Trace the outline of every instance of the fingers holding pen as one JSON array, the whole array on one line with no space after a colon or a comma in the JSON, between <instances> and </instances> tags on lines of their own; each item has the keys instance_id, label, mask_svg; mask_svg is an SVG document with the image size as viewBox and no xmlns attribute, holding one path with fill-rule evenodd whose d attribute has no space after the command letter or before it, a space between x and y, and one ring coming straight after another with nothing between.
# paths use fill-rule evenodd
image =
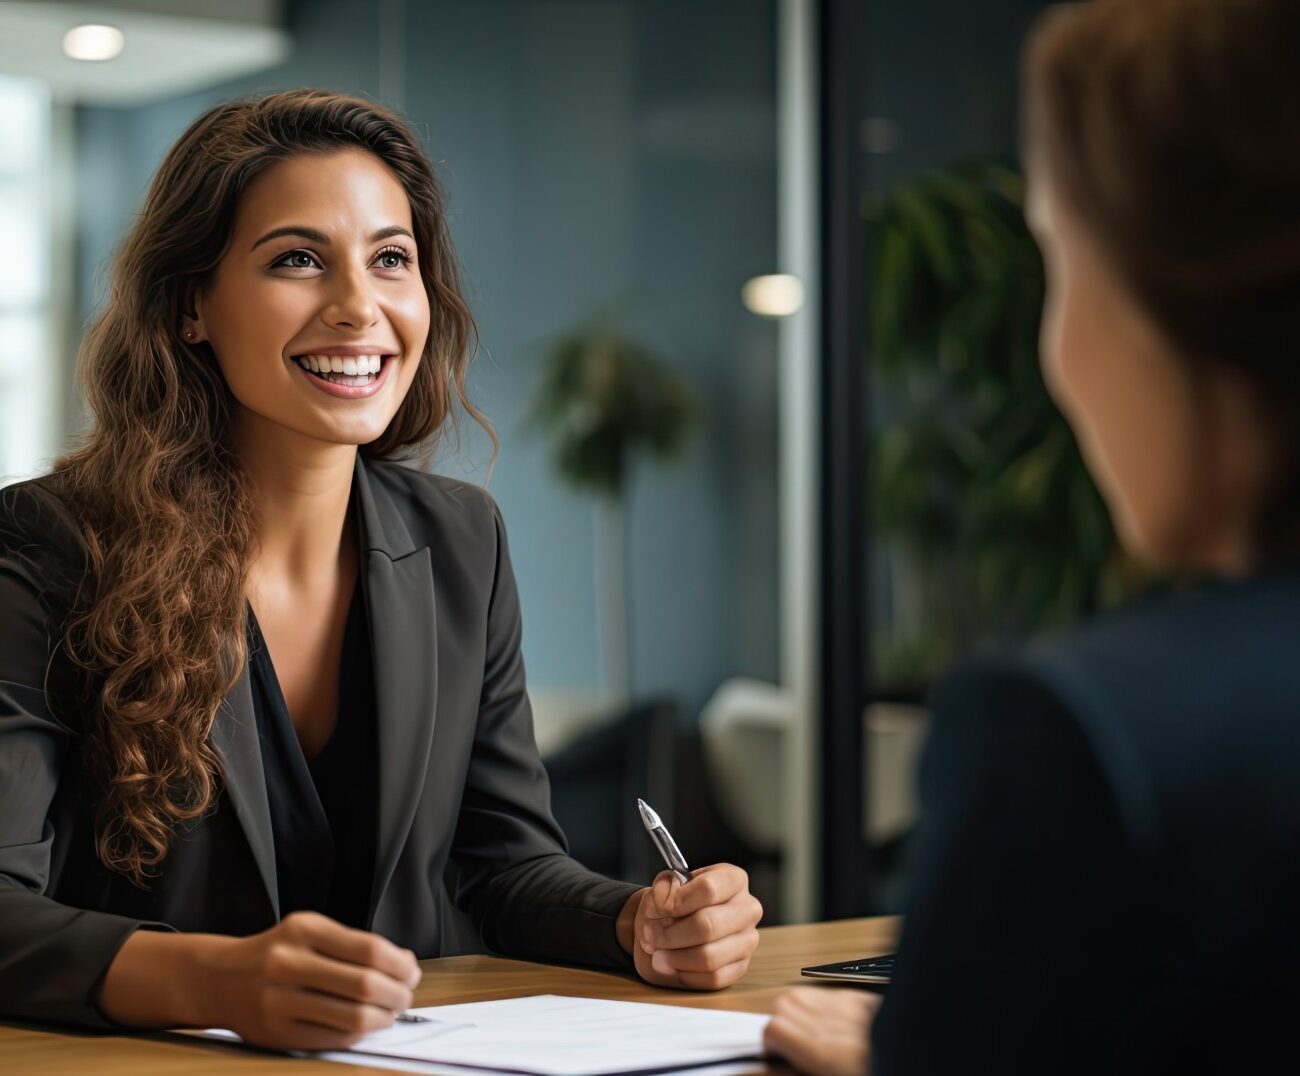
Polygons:
<instances>
[{"instance_id":1,"label":"fingers holding pen","mask_svg":"<svg viewBox=\"0 0 1300 1076\"><path fill-rule=\"evenodd\" d=\"M328 958L314 951L283 945L272 950L268 958L279 982L354 1002L375 1006L399 1013L412 1005L413 991L409 985L374 968Z\"/></svg>"},{"instance_id":2,"label":"fingers holding pen","mask_svg":"<svg viewBox=\"0 0 1300 1076\"><path fill-rule=\"evenodd\" d=\"M350 928L317 913L295 911L261 934L235 939L216 938L206 951L201 967L202 993L215 1014L204 1023L228 1026L253 1044L277 1048L334 1048L351 1044L367 1032L391 1025L398 1014L410 1006L421 971L413 953L376 934Z\"/></svg>"},{"instance_id":3,"label":"fingers holding pen","mask_svg":"<svg viewBox=\"0 0 1300 1076\"><path fill-rule=\"evenodd\" d=\"M377 934L345 926L324 916L311 913L300 913L286 918L285 925L294 932L294 938L315 951L333 959L376 971L413 989L420 981L421 971L413 953L396 945Z\"/></svg>"},{"instance_id":4,"label":"fingers holding pen","mask_svg":"<svg viewBox=\"0 0 1300 1076\"><path fill-rule=\"evenodd\" d=\"M676 914L674 910L677 893L684 885L673 871L667 870L659 873L654 880L644 902L643 915L650 920L671 919Z\"/></svg>"},{"instance_id":5,"label":"fingers holding pen","mask_svg":"<svg viewBox=\"0 0 1300 1076\"><path fill-rule=\"evenodd\" d=\"M722 864L697 870L689 883L683 885L672 876L658 878L647 906L639 938L647 952L663 949L681 949L704 945L716 939L744 933L755 929L762 916L762 904L749 892L747 874L737 866ZM667 892L660 897L660 882Z\"/></svg>"},{"instance_id":6,"label":"fingers holding pen","mask_svg":"<svg viewBox=\"0 0 1300 1076\"><path fill-rule=\"evenodd\" d=\"M729 864L715 864L692 871L688 882L683 883L673 871L664 871L657 875L651 889L651 904L646 913L648 918L682 918L705 908L724 904L742 894L748 894L748 875L742 868Z\"/></svg>"},{"instance_id":7,"label":"fingers holding pen","mask_svg":"<svg viewBox=\"0 0 1300 1076\"><path fill-rule=\"evenodd\" d=\"M696 870L685 884L669 871L660 874L641 902L635 922L636 962L642 977L657 985L694 989L720 989L741 978L758 943L757 925L762 915L762 905L749 893L747 874L735 865L721 864Z\"/></svg>"},{"instance_id":8,"label":"fingers holding pen","mask_svg":"<svg viewBox=\"0 0 1300 1076\"><path fill-rule=\"evenodd\" d=\"M630 947L638 973L647 981L657 985L689 989L722 989L743 976L759 940L756 928L763 912L760 903L749 892L747 873L733 864L716 864L690 872L679 848L657 815L644 801L637 801L644 826L670 869L659 874L649 889L638 894Z\"/></svg>"},{"instance_id":9,"label":"fingers holding pen","mask_svg":"<svg viewBox=\"0 0 1300 1076\"><path fill-rule=\"evenodd\" d=\"M689 882L678 886L671 895L670 911L675 918L685 917L706 908L723 905L742 895L748 895L748 874L741 868L731 864L715 864L694 871Z\"/></svg>"}]
</instances>

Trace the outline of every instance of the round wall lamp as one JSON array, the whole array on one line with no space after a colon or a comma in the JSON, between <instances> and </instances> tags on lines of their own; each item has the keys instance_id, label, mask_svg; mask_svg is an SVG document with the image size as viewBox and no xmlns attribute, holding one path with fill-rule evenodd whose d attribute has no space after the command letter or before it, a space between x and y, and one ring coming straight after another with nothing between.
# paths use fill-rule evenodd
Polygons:
<instances>
[{"instance_id":1,"label":"round wall lamp","mask_svg":"<svg viewBox=\"0 0 1300 1076\"><path fill-rule=\"evenodd\" d=\"M82 24L69 29L64 36L62 46L65 55L74 60L92 62L101 62L115 59L123 50L125 41L123 32L114 26L99 24Z\"/></svg>"},{"instance_id":2,"label":"round wall lamp","mask_svg":"<svg viewBox=\"0 0 1300 1076\"><path fill-rule=\"evenodd\" d=\"M796 313L803 304L803 286L799 277L789 274L771 274L751 278L742 286L742 300L746 308L757 315L768 317L784 317Z\"/></svg>"}]
</instances>

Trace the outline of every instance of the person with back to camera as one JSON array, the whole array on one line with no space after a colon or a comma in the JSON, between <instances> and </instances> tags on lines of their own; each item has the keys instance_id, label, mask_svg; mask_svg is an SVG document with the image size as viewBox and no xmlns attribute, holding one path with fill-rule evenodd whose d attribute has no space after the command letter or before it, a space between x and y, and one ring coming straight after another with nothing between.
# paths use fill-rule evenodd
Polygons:
<instances>
[{"instance_id":1,"label":"person with back to camera","mask_svg":"<svg viewBox=\"0 0 1300 1076\"><path fill-rule=\"evenodd\" d=\"M121 251L106 306L85 339L80 375L95 422L86 440L43 477L0 490L0 1017L98 1027L223 1026L264 1047L344 1047L410 1006L420 958L490 949L521 958L629 970L657 986L719 990L745 973L762 911L736 866L704 867L683 885L665 871L648 890L598 877L567 857L533 736L520 650L520 611L499 512L482 490L391 463L431 445L457 401L477 418L463 391L472 335L434 173L404 122L380 106L340 95L301 90L216 107L194 122L166 157Z\"/></svg>"},{"instance_id":2,"label":"person with back to camera","mask_svg":"<svg viewBox=\"0 0 1300 1076\"><path fill-rule=\"evenodd\" d=\"M1300 511L1300 5L1293 0L1099 0L1047 12L1032 36L1025 69L1029 218L1045 253L1048 288L1042 331L1044 376L1078 436L1127 550L1182 577L1175 589L1019 655L981 657L936 688L933 726L921 769L922 818L895 977L883 995L802 987L783 996L766 1034L769 1048L817 1074L1237 1074L1294 1071L1300 976Z\"/></svg>"}]
</instances>

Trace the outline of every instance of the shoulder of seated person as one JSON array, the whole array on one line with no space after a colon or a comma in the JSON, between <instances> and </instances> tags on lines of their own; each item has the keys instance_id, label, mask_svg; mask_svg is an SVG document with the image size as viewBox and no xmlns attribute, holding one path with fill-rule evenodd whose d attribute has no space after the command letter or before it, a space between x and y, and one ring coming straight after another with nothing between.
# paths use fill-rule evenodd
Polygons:
<instances>
[{"instance_id":1,"label":"shoulder of seated person","mask_svg":"<svg viewBox=\"0 0 1300 1076\"><path fill-rule=\"evenodd\" d=\"M983 655L962 665L935 687L930 702L946 729L1010 742L1026 734L1055 734L1085 746L1100 765L1136 843L1152 844L1158 832L1203 798L1204 782L1228 772L1224 766L1244 764L1271 777L1252 781L1259 796L1282 795L1295 778L1296 708L1300 706L1300 679L1292 672L1294 625L1300 621L1300 575L1284 574L1249 581L1192 586L1146 598L1042 642Z\"/></svg>"},{"instance_id":2,"label":"shoulder of seated person","mask_svg":"<svg viewBox=\"0 0 1300 1076\"><path fill-rule=\"evenodd\" d=\"M421 543L466 541L481 549L486 541L492 549L500 512L493 497L483 488L466 481L423 471L394 460L366 459L366 469L378 496L385 496L401 505L406 524Z\"/></svg>"},{"instance_id":3,"label":"shoulder of seated person","mask_svg":"<svg viewBox=\"0 0 1300 1076\"><path fill-rule=\"evenodd\" d=\"M85 551L80 522L72 506L57 490L55 480L47 475L0 487L0 556L46 561L63 559L79 565L84 563Z\"/></svg>"},{"instance_id":4,"label":"shoulder of seated person","mask_svg":"<svg viewBox=\"0 0 1300 1076\"><path fill-rule=\"evenodd\" d=\"M1116 696L1141 697L1154 692L1196 692L1224 675L1224 669L1250 673L1249 682L1268 682L1273 674L1290 669L1290 633L1278 629L1300 623L1300 572L1287 572L1240 582L1213 582L1162 591L1093 617L1076 626L1022 646L997 648L962 664L936 688L936 698L970 683L1036 685L1048 693L1082 702L1082 694L1100 703L1099 691L1115 702Z\"/></svg>"}]
</instances>

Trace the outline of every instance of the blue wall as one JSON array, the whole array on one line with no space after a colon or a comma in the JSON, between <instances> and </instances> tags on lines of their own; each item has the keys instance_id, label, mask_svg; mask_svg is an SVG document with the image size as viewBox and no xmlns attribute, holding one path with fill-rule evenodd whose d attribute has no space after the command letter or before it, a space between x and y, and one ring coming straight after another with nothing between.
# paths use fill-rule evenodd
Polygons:
<instances>
[{"instance_id":1,"label":"blue wall","mask_svg":"<svg viewBox=\"0 0 1300 1076\"><path fill-rule=\"evenodd\" d=\"M686 458L674 467L637 467L628 502L635 692L671 692L694 710L727 675L776 676L777 667L775 330L747 314L738 301L741 282L775 266L775 17L773 0L442 0L379 5L363 0L317 0L288 5L294 55L275 71L141 109L79 109L80 291L85 315L102 297L103 263L123 233L162 154L192 119L213 102L249 93L307 85L362 93L398 106L414 121L450 193L450 218L482 336L483 352L471 376L472 394L502 436L502 451L489 485L507 518L525 613L525 655L534 687L595 689L598 678L593 572L594 522L590 500L556 486L540 443L522 428L542 341L613 301L626 300L628 328L691 378L702 396L706 420ZM463 449L439 469L486 477L487 444L467 425ZM395 11L403 21L383 25L379 13Z\"/></svg>"}]
</instances>

